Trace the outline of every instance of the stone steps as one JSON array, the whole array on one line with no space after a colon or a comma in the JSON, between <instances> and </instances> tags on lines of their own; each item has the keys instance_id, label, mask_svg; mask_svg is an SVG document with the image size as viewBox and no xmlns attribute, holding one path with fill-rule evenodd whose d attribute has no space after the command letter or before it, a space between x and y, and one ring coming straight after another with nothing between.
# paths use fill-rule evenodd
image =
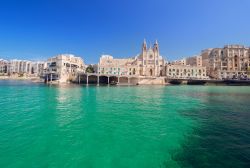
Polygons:
<instances>
[{"instance_id":1,"label":"stone steps","mask_svg":"<svg viewBox=\"0 0 250 168\"><path fill-rule=\"evenodd\" d=\"M144 79L139 82L139 85L164 85L165 83L165 79L161 77L157 78L148 78Z\"/></svg>"}]
</instances>

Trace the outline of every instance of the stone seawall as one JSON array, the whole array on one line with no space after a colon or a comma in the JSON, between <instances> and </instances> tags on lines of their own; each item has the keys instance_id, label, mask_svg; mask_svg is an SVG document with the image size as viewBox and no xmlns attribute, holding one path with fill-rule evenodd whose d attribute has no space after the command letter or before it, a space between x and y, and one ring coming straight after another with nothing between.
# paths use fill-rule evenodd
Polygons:
<instances>
[{"instance_id":1,"label":"stone seawall","mask_svg":"<svg viewBox=\"0 0 250 168\"><path fill-rule=\"evenodd\" d=\"M196 80L180 79L166 79L167 82L174 85L186 84L189 85L227 85L244 86L250 86L250 80Z\"/></svg>"},{"instance_id":2,"label":"stone seawall","mask_svg":"<svg viewBox=\"0 0 250 168\"><path fill-rule=\"evenodd\" d=\"M141 81L137 83L140 85L165 85L165 78L163 77L158 77L156 78L146 78L139 80Z\"/></svg>"}]
</instances>

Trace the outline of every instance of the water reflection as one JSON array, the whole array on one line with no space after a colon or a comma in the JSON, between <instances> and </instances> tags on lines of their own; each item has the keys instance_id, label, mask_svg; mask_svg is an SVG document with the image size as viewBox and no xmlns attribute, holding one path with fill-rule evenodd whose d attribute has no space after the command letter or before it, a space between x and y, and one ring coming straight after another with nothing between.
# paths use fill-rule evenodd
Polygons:
<instances>
[{"instance_id":1,"label":"water reflection","mask_svg":"<svg viewBox=\"0 0 250 168\"><path fill-rule=\"evenodd\" d=\"M81 107L83 95L83 93L79 87L58 86L57 86L55 89L55 97L56 103L55 101L56 115L56 120L59 126L62 127L67 125L83 117L84 113L83 109Z\"/></svg>"}]
</instances>

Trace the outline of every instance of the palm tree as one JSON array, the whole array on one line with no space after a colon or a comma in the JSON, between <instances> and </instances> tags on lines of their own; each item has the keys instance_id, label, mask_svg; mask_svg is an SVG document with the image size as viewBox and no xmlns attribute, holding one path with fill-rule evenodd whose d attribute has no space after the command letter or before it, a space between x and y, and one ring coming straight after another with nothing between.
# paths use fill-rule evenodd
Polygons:
<instances>
[{"instance_id":1,"label":"palm tree","mask_svg":"<svg viewBox=\"0 0 250 168\"><path fill-rule=\"evenodd\" d=\"M90 65L86 68L86 72L89 73L94 73L95 71L93 66L91 65Z\"/></svg>"}]
</instances>

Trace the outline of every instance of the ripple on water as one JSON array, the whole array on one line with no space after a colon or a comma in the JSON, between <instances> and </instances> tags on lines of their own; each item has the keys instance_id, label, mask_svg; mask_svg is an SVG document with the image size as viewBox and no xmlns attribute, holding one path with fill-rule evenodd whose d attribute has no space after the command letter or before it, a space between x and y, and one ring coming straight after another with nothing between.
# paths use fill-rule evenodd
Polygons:
<instances>
[{"instance_id":1,"label":"ripple on water","mask_svg":"<svg viewBox=\"0 0 250 168\"><path fill-rule=\"evenodd\" d=\"M81 86L65 87L47 87L42 85L18 84L4 84L0 82L1 88L0 103L1 107L0 112L0 150L0 167L83 167L191 167L226 166L233 162L241 166L247 163L248 159L249 137L249 125L247 121L249 106L245 106L250 95L241 91L237 92L234 88L225 89L214 87L185 86L173 87L85 87ZM231 98L236 93L237 100ZM231 159L228 164L226 159Z\"/></svg>"}]
</instances>

